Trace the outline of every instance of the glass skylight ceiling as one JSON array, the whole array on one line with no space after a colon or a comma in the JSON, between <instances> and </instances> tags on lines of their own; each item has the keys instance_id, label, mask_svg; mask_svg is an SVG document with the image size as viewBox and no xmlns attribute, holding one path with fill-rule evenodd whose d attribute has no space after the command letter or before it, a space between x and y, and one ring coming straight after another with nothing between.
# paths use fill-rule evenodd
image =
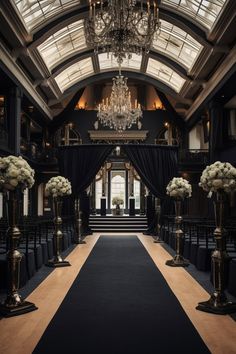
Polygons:
<instances>
[{"instance_id":1,"label":"glass skylight ceiling","mask_svg":"<svg viewBox=\"0 0 236 354\"><path fill-rule=\"evenodd\" d=\"M90 57L89 58L83 59L76 63L70 66L55 77L56 82L61 91L63 92L68 88L73 85L73 84L82 80L89 75L94 73L92 61Z\"/></svg>"},{"instance_id":2,"label":"glass skylight ceiling","mask_svg":"<svg viewBox=\"0 0 236 354\"><path fill-rule=\"evenodd\" d=\"M157 37L153 42L153 48L157 50L166 54L174 59L181 64L185 65L190 70L197 58L200 53L203 46L188 34L184 31L178 27L168 22L161 20L160 32Z\"/></svg>"},{"instance_id":3,"label":"glass skylight ceiling","mask_svg":"<svg viewBox=\"0 0 236 354\"><path fill-rule=\"evenodd\" d=\"M80 20L73 23L65 27L57 32L51 36L45 41L37 48L43 58L49 69L55 66L59 63L64 60L72 54L74 54L82 49L86 48L86 43L84 33L84 21Z\"/></svg>"},{"instance_id":4,"label":"glass skylight ceiling","mask_svg":"<svg viewBox=\"0 0 236 354\"><path fill-rule=\"evenodd\" d=\"M163 82L169 86L174 90L177 92L179 92L185 82L185 80L179 75L169 67L158 61L154 59L150 58L149 59L147 68L146 73Z\"/></svg>"},{"instance_id":5,"label":"glass skylight ceiling","mask_svg":"<svg viewBox=\"0 0 236 354\"><path fill-rule=\"evenodd\" d=\"M169 6L182 12L187 16L191 17L204 26L209 29L211 28L218 18L223 7L227 0L162 0L161 3Z\"/></svg>"},{"instance_id":6,"label":"glass skylight ceiling","mask_svg":"<svg viewBox=\"0 0 236 354\"><path fill-rule=\"evenodd\" d=\"M118 69L118 66L116 58L112 57L111 55L107 56L107 53L103 53L98 55L100 70L105 70L114 68ZM124 59L121 66L122 69L130 69L137 70L139 71L141 66L142 56L140 55L132 54L132 58L130 59Z\"/></svg>"},{"instance_id":7,"label":"glass skylight ceiling","mask_svg":"<svg viewBox=\"0 0 236 354\"><path fill-rule=\"evenodd\" d=\"M20 15L28 30L32 30L33 29L50 18L71 7L80 3L80 0L10 0L15 4L19 11Z\"/></svg>"}]
</instances>

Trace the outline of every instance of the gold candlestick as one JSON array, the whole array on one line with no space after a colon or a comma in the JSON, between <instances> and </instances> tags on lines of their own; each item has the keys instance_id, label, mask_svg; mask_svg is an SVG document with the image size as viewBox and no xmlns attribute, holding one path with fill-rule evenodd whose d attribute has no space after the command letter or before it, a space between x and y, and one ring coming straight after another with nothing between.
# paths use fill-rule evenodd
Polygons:
<instances>
[{"instance_id":1,"label":"gold candlestick","mask_svg":"<svg viewBox=\"0 0 236 354\"><path fill-rule=\"evenodd\" d=\"M229 302L225 293L226 284L225 279L226 263L230 260L226 250L226 231L224 227L224 215L226 198L226 194L223 190L219 190L216 195L216 200L214 203L215 219L216 227L214 231L215 243L216 241L215 249L212 254L212 275L213 279L214 291L209 300L204 302L200 302L196 308L197 309L203 311L222 315L231 313L236 312L236 303Z\"/></svg>"},{"instance_id":2,"label":"gold candlestick","mask_svg":"<svg viewBox=\"0 0 236 354\"><path fill-rule=\"evenodd\" d=\"M20 239L21 233L17 225L17 211L19 203L16 190L8 191L8 203L7 201L8 219L7 242L9 246L7 254L8 283L7 288L7 296L4 302L0 306L0 312L3 316L8 317L14 316L26 313L38 309L33 303L23 300L18 292L19 287L20 269L20 263L22 258L22 254L18 251L18 247Z\"/></svg>"},{"instance_id":3,"label":"gold candlestick","mask_svg":"<svg viewBox=\"0 0 236 354\"><path fill-rule=\"evenodd\" d=\"M53 218L54 226L53 242L54 246L54 256L47 264L47 266L52 267L61 267L70 266L70 262L63 260L63 259L61 255L61 246L63 234L61 230L62 221L61 217L62 201L57 197L53 197L53 204L54 220Z\"/></svg>"},{"instance_id":4,"label":"gold candlestick","mask_svg":"<svg viewBox=\"0 0 236 354\"><path fill-rule=\"evenodd\" d=\"M182 200L180 199L176 199L175 202L175 214L176 212L175 221L175 243L176 253L172 260L168 260L166 261L166 265L174 267L185 267L189 266L189 261L185 259L184 260L183 254L184 238L184 234L181 228L182 220L181 212L181 208Z\"/></svg>"},{"instance_id":5,"label":"gold candlestick","mask_svg":"<svg viewBox=\"0 0 236 354\"><path fill-rule=\"evenodd\" d=\"M81 214L82 214L80 210L80 200L78 196L75 200L75 228L76 234L75 232L74 242L77 244L86 244L86 243L82 238L82 223Z\"/></svg>"}]
</instances>

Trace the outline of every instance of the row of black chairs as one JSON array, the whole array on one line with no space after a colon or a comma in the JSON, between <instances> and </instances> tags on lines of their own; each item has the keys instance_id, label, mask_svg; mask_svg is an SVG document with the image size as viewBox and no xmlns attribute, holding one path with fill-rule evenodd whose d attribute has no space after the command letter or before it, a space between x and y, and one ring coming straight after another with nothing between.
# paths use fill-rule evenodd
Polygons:
<instances>
[{"instance_id":1,"label":"row of black chairs","mask_svg":"<svg viewBox=\"0 0 236 354\"><path fill-rule=\"evenodd\" d=\"M211 271L211 255L215 247L214 233L215 227L215 221L207 218L186 217L183 220L182 228L184 232L184 257L190 261L199 271ZM226 249L229 256L226 267L226 275L228 287L228 291L236 297L236 224L234 220L228 220L226 223L227 226L226 231ZM161 229L161 237L164 242L168 244L171 248L175 249L175 221L174 216L165 216L163 219L163 223Z\"/></svg>"},{"instance_id":2,"label":"row of black chairs","mask_svg":"<svg viewBox=\"0 0 236 354\"><path fill-rule=\"evenodd\" d=\"M49 259L53 258L54 251L53 247L53 232L54 228L52 220L42 216L36 217L25 217L21 218L18 224L21 234L19 248L18 248L22 255L22 259L20 265L20 287L24 286L28 280L34 276L34 275L43 265L48 263ZM0 288L6 288L7 284L7 253L9 246L8 238L6 237L8 226L7 220L1 217L0 222ZM74 235L74 219L72 216L62 217L62 229L63 235L61 247L62 252L70 246L73 241Z\"/></svg>"}]
</instances>

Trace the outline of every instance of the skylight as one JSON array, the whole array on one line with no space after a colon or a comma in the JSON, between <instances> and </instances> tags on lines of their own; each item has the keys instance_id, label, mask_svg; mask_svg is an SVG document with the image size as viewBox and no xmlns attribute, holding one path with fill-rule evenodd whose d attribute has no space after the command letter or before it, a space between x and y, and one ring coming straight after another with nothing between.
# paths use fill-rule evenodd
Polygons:
<instances>
[{"instance_id":1,"label":"skylight","mask_svg":"<svg viewBox=\"0 0 236 354\"><path fill-rule=\"evenodd\" d=\"M168 22L161 20L160 32L158 34L157 38L153 42L153 48L159 51L164 53L175 60L180 64L186 66L190 70L195 62L203 47L202 45L193 38L187 33L178 27Z\"/></svg>"},{"instance_id":2,"label":"skylight","mask_svg":"<svg viewBox=\"0 0 236 354\"><path fill-rule=\"evenodd\" d=\"M63 28L51 36L39 46L37 48L49 69L50 69L58 64L63 61L71 55L76 53L85 48L86 48L86 45L84 33L84 21L80 20L73 23Z\"/></svg>"},{"instance_id":3,"label":"skylight","mask_svg":"<svg viewBox=\"0 0 236 354\"><path fill-rule=\"evenodd\" d=\"M180 91L185 81L182 77L169 67L154 59L150 58L149 59L148 64L146 72L147 74L152 76L158 80L162 81L170 87L177 92L181 92Z\"/></svg>"},{"instance_id":4,"label":"skylight","mask_svg":"<svg viewBox=\"0 0 236 354\"><path fill-rule=\"evenodd\" d=\"M71 7L80 4L80 0L11 0L12 2L17 8L21 18L29 31L33 29L47 20L56 15L57 15L63 11L65 11Z\"/></svg>"},{"instance_id":5,"label":"skylight","mask_svg":"<svg viewBox=\"0 0 236 354\"><path fill-rule=\"evenodd\" d=\"M194 19L205 27L210 29L220 16L221 11L223 7L227 0L162 0L161 3L177 10L181 12L187 16L189 16Z\"/></svg>"},{"instance_id":6,"label":"skylight","mask_svg":"<svg viewBox=\"0 0 236 354\"><path fill-rule=\"evenodd\" d=\"M83 59L67 68L55 77L56 82L61 91L62 92L63 92L77 82L81 81L81 80L90 75L94 73L92 61L90 57L89 58Z\"/></svg>"},{"instance_id":7,"label":"skylight","mask_svg":"<svg viewBox=\"0 0 236 354\"><path fill-rule=\"evenodd\" d=\"M113 57L111 55L107 56L107 53L103 53L98 55L100 70L114 69L118 69L118 67L117 60ZM140 70L141 65L142 57L141 55L132 54L132 58L130 59L124 59L121 66L122 69L127 69Z\"/></svg>"}]
</instances>

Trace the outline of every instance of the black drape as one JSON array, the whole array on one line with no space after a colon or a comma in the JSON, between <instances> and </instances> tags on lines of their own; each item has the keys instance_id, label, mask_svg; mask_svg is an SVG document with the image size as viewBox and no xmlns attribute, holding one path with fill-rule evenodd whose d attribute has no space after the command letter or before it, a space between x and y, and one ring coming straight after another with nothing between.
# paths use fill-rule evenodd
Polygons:
<instances>
[{"instance_id":1,"label":"black drape","mask_svg":"<svg viewBox=\"0 0 236 354\"><path fill-rule=\"evenodd\" d=\"M166 198L166 187L169 182L172 178L177 176L177 150L175 147L152 145L124 145L123 147L125 152L144 183L154 196L161 198Z\"/></svg>"},{"instance_id":2,"label":"black drape","mask_svg":"<svg viewBox=\"0 0 236 354\"><path fill-rule=\"evenodd\" d=\"M169 146L147 145L124 145L123 148L144 183L153 195L161 199L161 213L160 220L161 224L163 215L172 213L173 209L173 201L166 194L166 187L170 180L178 175L177 156L177 148ZM155 234L155 225L156 223L154 209L148 218L148 227L147 234Z\"/></svg>"},{"instance_id":3,"label":"black drape","mask_svg":"<svg viewBox=\"0 0 236 354\"><path fill-rule=\"evenodd\" d=\"M113 146L109 145L97 145L84 145L68 146L60 147L58 152L59 170L61 175L69 179L72 185L72 193L75 195L79 195L89 186L108 156L113 148Z\"/></svg>"}]
</instances>

